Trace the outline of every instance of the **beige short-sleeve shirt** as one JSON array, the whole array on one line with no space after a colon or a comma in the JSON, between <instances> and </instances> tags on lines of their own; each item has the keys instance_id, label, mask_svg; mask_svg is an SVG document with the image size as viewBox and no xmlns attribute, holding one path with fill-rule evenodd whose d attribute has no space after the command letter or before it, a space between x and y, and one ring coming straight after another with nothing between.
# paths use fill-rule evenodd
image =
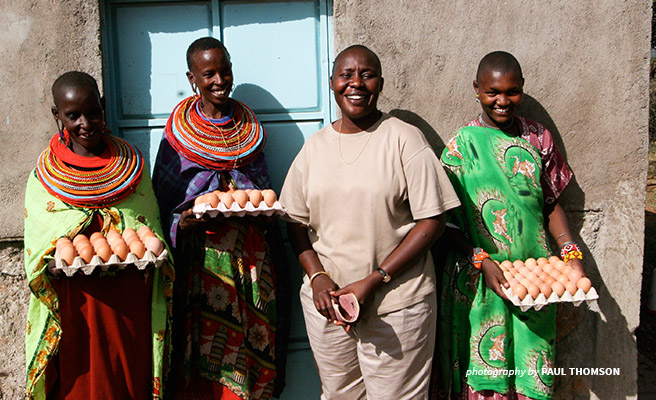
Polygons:
<instances>
[{"instance_id":1,"label":"beige short-sleeve shirt","mask_svg":"<svg viewBox=\"0 0 656 400\"><path fill-rule=\"evenodd\" d=\"M310 240L324 268L341 288L372 273L400 243L415 225L415 220L436 216L461 205L438 159L421 132L415 127L384 113L380 120L366 131L353 134L339 134L329 125L309 138L291 165L282 190L280 202L287 210L286 220L307 225ZM430 254L426 254L414 265L407 267L388 283L379 287L366 311L382 314L398 310L416 303L435 290L435 272Z\"/></svg>"}]
</instances>

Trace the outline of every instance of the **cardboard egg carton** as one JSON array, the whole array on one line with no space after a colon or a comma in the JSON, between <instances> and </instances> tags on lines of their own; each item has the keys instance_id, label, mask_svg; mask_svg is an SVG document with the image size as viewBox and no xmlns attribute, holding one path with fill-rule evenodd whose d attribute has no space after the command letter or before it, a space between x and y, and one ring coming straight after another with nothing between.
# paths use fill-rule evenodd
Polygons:
<instances>
[{"instance_id":1,"label":"cardboard egg carton","mask_svg":"<svg viewBox=\"0 0 656 400\"><path fill-rule=\"evenodd\" d=\"M107 262L104 262L97 254L93 256L91 262L87 264L81 257L76 256L72 265L67 265L65 261L55 252L55 270L61 270L67 277L71 277L80 270L86 275L90 275L99 267L102 271L106 271L111 267L118 267L119 270L123 270L129 265L134 264L138 270L144 270L150 266L157 268L167 259L168 253L165 248L160 255L156 256L153 252L146 250L143 257L140 260L133 252L128 254L123 262L116 254L112 254Z\"/></svg>"},{"instance_id":2,"label":"cardboard egg carton","mask_svg":"<svg viewBox=\"0 0 656 400\"><path fill-rule=\"evenodd\" d=\"M548 298L542 293L539 294L535 300L530 294L527 294L523 300L520 300L519 296L513 294L512 287L508 288L501 287L503 291L511 302L516 306L518 306L523 312L533 308L538 311L545 306L552 303L569 302L578 307L583 301L589 302L598 299L598 295L594 287L590 288L587 294L580 289L573 295L567 290L560 296L554 292Z\"/></svg>"},{"instance_id":3,"label":"cardboard egg carton","mask_svg":"<svg viewBox=\"0 0 656 400\"><path fill-rule=\"evenodd\" d=\"M230 208L227 208L223 202L220 202L216 208L213 207L208 203L195 204L192 210L197 218L201 218L205 214L209 215L212 218L216 217L220 212L226 217L236 216L237 217L242 217L246 215L252 216L265 215L265 216L280 215L284 214L286 210L282 206L278 200L272 206L268 206L263 200L256 208L249 200L243 208L236 202L233 203Z\"/></svg>"}]
</instances>

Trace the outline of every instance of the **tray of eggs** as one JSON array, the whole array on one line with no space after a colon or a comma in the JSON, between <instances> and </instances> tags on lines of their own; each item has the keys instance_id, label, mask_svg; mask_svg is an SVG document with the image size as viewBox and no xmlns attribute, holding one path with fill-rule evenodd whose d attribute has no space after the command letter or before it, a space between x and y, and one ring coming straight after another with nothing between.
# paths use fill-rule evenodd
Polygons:
<instances>
[{"instance_id":1,"label":"tray of eggs","mask_svg":"<svg viewBox=\"0 0 656 400\"><path fill-rule=\"evenodd\" d=\"M519 260L512 262L508 260L498 263L503 272L504 276L510 285L509 289L501 287L509 300L523 311L533 308L538 311L547 304L561 302L572 302L576 307L584 301L590 301L598 299L598 295L588 278L583 276L579 271L573 269L556 256L552 256L548 259L544 258L535 259L531 257L525 261Z\"/></svg>"},{"instance_id":2,"label":"tray of eggs","mask_svg":"<svg viewBox=\"0 0 656 400\"><path fill-rule=\"evenodd\" d=\"M220 212L226 217L234 216L241 217L246 215L255 216L262 214L267 216L284 214L285 210L277 200L276 193L271 189L258 190L256 189L248 189L244 190L235 190L226 192L216 191L204 194L196 198L194 202L194 206L192 210L197 218L201 218L204 214L208 214L212 218L216 217Z\"/></svg>"},{"instance_id":3,"label":"tray of eggs","mask_svg":"<svg viewBox=\"0 0 656 400\"><path fill-rule=\"evenodd\" d=\"M134 264L139 270L145 270L150 264L158 268L167 257L167 251L162 241L146 226L142 226L137 232L131 228L126 228L122 235L116 230L109 230L106 236L99 232L94 233L88 237L82 234L77 235L72 241L65 237L57 239L55 255L55 269L63 271L65 275L69 277L80 271L89 276L99 266L104 272L114 265L123 270L127 265Z\"/></svg>"}]
</instances>

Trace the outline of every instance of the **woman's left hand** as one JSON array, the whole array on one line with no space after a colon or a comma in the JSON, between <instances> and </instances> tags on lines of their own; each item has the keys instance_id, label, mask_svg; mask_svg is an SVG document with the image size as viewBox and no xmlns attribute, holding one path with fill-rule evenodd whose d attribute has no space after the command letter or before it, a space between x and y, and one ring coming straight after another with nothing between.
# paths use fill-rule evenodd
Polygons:
<instances>
[{"instance_id":1,"label":"woman's left hand","mask_svg":"<svg viewBox=\"0 0 656 400\"><path fill-rule=\"evenodd\" d=\"M584 271L583 266L582 260L578 258L575 258L568 261L567 264L569 266L573 269L578 271L583 275L581 276L586 276Z\"/></svg>"},{"instance_id":2,"label":"woman's left hand","mask_svg":"<svg viewBox=\"0 0 656 400\"><path fill-rule=\"evenodd\" d=\"M354 282L346 286L335 291L330 292L331 296L337 298L343 294L352 293L356 296L360 305L364 305L371 294L375 290L376 284L369 276L365 278Z\"/></svg>"}]
</instances>

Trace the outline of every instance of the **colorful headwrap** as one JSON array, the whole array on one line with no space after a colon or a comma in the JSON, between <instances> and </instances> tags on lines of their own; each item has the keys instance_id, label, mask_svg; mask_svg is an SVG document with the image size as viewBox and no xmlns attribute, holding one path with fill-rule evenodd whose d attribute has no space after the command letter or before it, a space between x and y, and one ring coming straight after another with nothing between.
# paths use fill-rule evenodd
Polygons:
<instances>
[{"instance_id":1,"label":"colorful headwrap","mask_svg":"<svg viewBox=\"0 0 656 400\"><path fill-rule=\"evenodd\" d=\"M124 140L112 135L104 134L102 139L106 145L105 151L97 157L84 157L76 154L68 148L69 134L65 129L61 134L55 134L51 139L49 147L42 152L39 158L36 170L40 181L50 194L69 204L80 207L95 208L101 208L115 205L134 192L142 177L143 163L143 158L140 151Z\"/></svg>"},{"instance_id":2,"label":"colorful headwrap","mask_svg":"<svg viewBox=\"0 0 656 400\"><path fill-rule=\"evenodd\" d=\"M207 168L215 170L230 170L249 163L258 155L266 141L266 133L251 109L244 104L234 99L229 99L230 111L226 117L217 120L206 117L199 108L200 96L191 96L180 103L176 106L167 122L165 130L165 136L173 148L187 159Z\"/></svg>"}]
</instances>

